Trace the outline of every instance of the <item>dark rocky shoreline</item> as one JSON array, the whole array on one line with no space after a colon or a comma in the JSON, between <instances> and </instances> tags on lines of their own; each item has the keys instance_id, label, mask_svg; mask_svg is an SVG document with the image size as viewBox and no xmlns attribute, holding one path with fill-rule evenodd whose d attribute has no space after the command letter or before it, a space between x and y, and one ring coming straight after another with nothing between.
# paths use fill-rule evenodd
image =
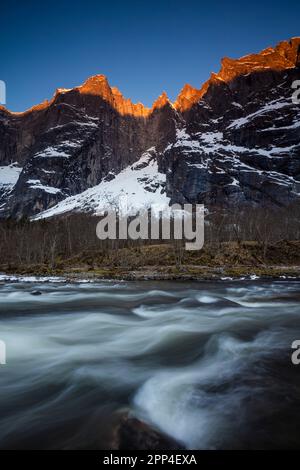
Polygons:
<instances>
[{"instance_id":1,"label":"dark rocky shoreline","mask_svg":"<svg viewBox=\"0 0 300 470\"><path fill-rule=\"evenodd\" d=\"M183 445L177 442L172 438L155 429L145 422L131 415L130 412L125 412L121 414L117 423L113 429L108 446L111 450L175 450L184 449Z\"/></svg>"},{"instance_id":2,"label":"dark rocky shoreline","mask_svg":"<svg viewBox=\"0 0 300 470\"><path fill-rule=\"evenodd\" d=\"M77 269L65 272L55 270L45 273L40 271L22 270L15 272L0 272L0 282L12 282L28 280L32 281L42 279L40 280L52 282L57 279L61 282L96 282L105 280L128 281L222 281L237 280L241 281L268 280L300 280L300 266L268 266L264 267L230 266L222 268L210 267L184 267L176 269L173 267L167 267L154 269L152 265L151 267L145 267L139 270L126 270L106 268L88 271Z\"/></svg>"}]
</instances>

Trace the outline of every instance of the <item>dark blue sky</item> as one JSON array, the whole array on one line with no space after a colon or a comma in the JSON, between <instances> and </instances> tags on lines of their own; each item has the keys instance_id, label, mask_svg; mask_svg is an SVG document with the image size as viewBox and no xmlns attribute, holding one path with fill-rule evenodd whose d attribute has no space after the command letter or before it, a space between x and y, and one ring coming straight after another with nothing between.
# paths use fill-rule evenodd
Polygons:
<instances>
[{"instance_id":1,"label":"dark blue sky","mask_svg":"<svg viewBox=\"0 0 300 470\"><path fill-rule=\"evenodd\" d=\"M119 87L125 96L149 106L164 89L173 100L186 82L198 87L207 79L211 71L218 71L222 56L238 57L274 44L281 40L300 35L300 2L292 0L282 2L257 0L221 1L158 0L147 1L123 0L104 1L86 0L35 1L27 0L23 2L11 0L0 6L0 42L1 48L0 67L0 78L7 84L7 108L16 111L20 111L51 97L56 87L71 87L81 84L87 77L100 73L107 75L110 84Z\"/></svg>"}]
</instances>

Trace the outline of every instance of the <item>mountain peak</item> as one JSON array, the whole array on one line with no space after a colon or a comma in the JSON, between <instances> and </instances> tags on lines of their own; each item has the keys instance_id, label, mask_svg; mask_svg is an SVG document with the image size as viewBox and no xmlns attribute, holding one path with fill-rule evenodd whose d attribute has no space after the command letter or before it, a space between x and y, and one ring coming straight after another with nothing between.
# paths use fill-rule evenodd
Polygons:
<instances>
[{"instance_id":1,"label":"mountain peak","mask_svg":"<svg viewBox=\"0 0 300 470\"><path fill-rule=\"evenodd\" d=\"M185 84L175 101L174 104L175 109L179 110L179 111L183 112L187 110L200 99L202 95L201 93L201 89L194 88L194 87L189 84Z\"/></svg>"},{"instance_id":2,"label":"mountain peak","mask_svg":"<svg viewBox=\"0 0 300 470\"><path fill-rule=\"evenodd\" d=\"M300 62L300 38L293 38L290 40L281 42L274 47L269 47L262 50L261 52L247 55L237 59L233 59L226 57L223 58L221 62L221 68L217 76L219 78L225 81L230 81L239 75L243 75L253 71L257 72L264 71L268 69L278 71L298 66Z\"/></svg>"},{"instance_id":3,"label":"mountain peak","mask_svg":"<svg viewBox=\"0 0 300 470\"><path fill-rule=\"evenodd\" d=\"M200 203L213 207L244 207L249 204L255 209L260 202L263 206L279 207L292 204L294 208L300 201L298 183L300 141L297 134L300 120L300 109L291 99L291 85L298 73L300 39L295 38L254 54L235 59L223 58L220 73L213 73L200 89L186 83L173 106L164 92L157 98L151 109L124 97L117 87L111 87L103 74L90 77L80 86L70 90L58 89L53 98L16 117L0 106L0 156L3 174L0 190L1 202L0 217L21 217L34 215L51 208L51 215L73 211L97 211L112 189L116 197L125 192L134 202L144 208L144 196L158 203L162 201ZM15 168L11 162L19 163Z\"/></svg>"},{"instance_id":4,"label":"mountain peak","mask_svg":"<svg viewBox=\"0 0 300 470\"><path fill-rule=\"evenodd\" d=\"M300 37L294 37L289 40L280 42L274 47L268 47L264 49L259 53L249 54L237 59L225 57L221 61L221 67L219 73L212 73L209 79L198 89L189 84L185 84L178 96L173 104L174 108L181 112L185 112L198 102L206 92L210 85L222 82L228 82L241 75L245 75L252 72L260 72L270 70L280 71L286 69L300 66ZM20 115L28 113L32 111L40 111L50 106L55 100L57 96L75 90L81 94L99 96L108 103L122 115L131 115L137 117L146 117L155 109L164 107L168 104L172 105L165 91L156 99L151 108L146 107L141 103L134 103L129 99L125 98L117 87L110 87L109 83L106 76L102 74L97 74L88 78L83 84L72 89L59 88L51 100L47 100L23 112L17 113L11 113Z\"/></svg>"},{"instance_id":5,"label":"mountain peak","mask_svg":"<svg viewBox=\"0 0 300 470\"><path fill-rule=\"evenodd\" d=\"M107 102L118 112L123 115L131 115L137 117L146 117L151 110L140 103L135 104L129 99L124 97L120 90L116 87L110 87L109 83L105 75L100 74L91 77L86 80L83 85L76 88L81 94L94 95L99 96Z\"/></svg>"},{"instance_id":6,"label":"mountain peak","mask_svg":"<svg viewBox=\"0 0 300 470\"><path fill-rule=\"evenodd\" d=\"M274 47L270 47L263 49L260 53L249 54L237 59L233 59L225 56L221 61L221 70L217 73L212 73L209 79L203 85L199 90L188 84L184 86L174 103L174 107L179 111L184 112L191 108L196 103L200 100L212 83L224 82L228 82L241 75L245 75L252 72L260 72L268 70L280 71L288 68L292 68L300 65L300 37L296 37L286 41L282 41Z\"/></svg>"},{"instance_id":7,"label":"mountain peak","mask_svg":"<svg viewBox=\"0 0 300 470\"><path fill-rule=\"evenodd\" d=\"M168 97L166 92L164 90L163 92L155 101L152 106L152 110L162 108L167 105L169 104L170 105L171 103Z\"/></svg>"},{"instance_id":8,"label":"mountain peak","mask_svg":"<svg viewBox=\"0 0 300 470\"><path fill-rule=\"evenodd\" d=\"M89 77L81 86L77 87L80 93L98 95L100 95L105 98L108 98L111 93L111 89L109 85L108 81L105 75L94 75L96 76Z\"/></svg>"}]
</instances>

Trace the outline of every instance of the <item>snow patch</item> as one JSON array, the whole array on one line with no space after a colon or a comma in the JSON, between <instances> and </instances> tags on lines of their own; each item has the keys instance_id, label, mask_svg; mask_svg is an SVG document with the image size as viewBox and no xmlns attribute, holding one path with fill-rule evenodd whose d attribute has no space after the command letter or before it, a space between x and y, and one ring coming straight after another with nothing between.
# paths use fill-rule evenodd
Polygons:
<instances>
[{"instance_id":1,"label":"snow patch","mask_svg":"<svg viewBox=\"0 0 300 470\"><path fill-rule=\"evenodd\" d=\"M17 163L12 163L12 164L5 166L1 166L0 169L0 191L3 192L7 193L12 191L18 180L22 169L23 168L19 167Z\"/></svg>"},{"instance_id":2,"label":"snow patch","mask_svg":"<svg viewBox=\"0 0 300 470\"><path fill-rule=\"evenodd\" d=\"M234 128L237 129L248 123L254 118L261 115L271 111L280 109L289 106L291 106L291 101L286 101L282 98L281 98L277 100L274 100L266 104L255 112L245 117L242 117L233 121L228 127L228 129Z\"/></svg>"},{"instance_id":3,"label":"snow patch","mask_svg":"<svg viewBox=\"0 0 300 470\"><path fill-rule=\"evenodd\" d=\"M66 279L62 277L54 276L34 276L18 275L0 274L0 282L53 282L66 282Z\"/></svg>"},{"instance_id":4,"label":"snow patch","mask_svg":"<svg viewBox=\"0 0 300 470\"><path fill-rule=\"evenodd\" d=\"M35 189L42 190L48 193L52 194L56 194L61 192L61 190L57 188L49 186L43 185L40 180L28 180L27 183L29 185L30 189Z\"/></svg>"},{"instance_id":5,"label":"snow patch","mask_svg":"<svg viewBox=\"0 0 300 470\"><path fill-rule=\"evenodd\" d=\"M35 158L49 158L58 157L65 158L69 158L70 155L61 150L58 149L53 147L48 147L42 151L35 154L34 157Z\"/></svg>"},{"instance_id":6,"label":"snow patch","mask_svg":"<svg viewBox=\"0 0 300 470\"><path fill-rule=\"evenodd\" d=\"M199 135L200 139L203 143L212 144L222 141L223 137L223 133L221 132L208 132L204 133L199 133L195 135Z\"/></svg>"},{"instance_id":7,"label":"snow patch","mask_svg":"<svg viewBox=\"0 0 300 470\"><path fill-rule=\"evenodd\" d=\"M160 211L169 206L170 199L165 195L164 188L166 180L166 176L158 171L158 165L154 153L154 148L151 148L143 154L138 162L131 166L129 166L116 175L114 179L110 181L103 181L98 185L88 189L80 194L68 197L53 207L39 214L32 219L36 220L55 216L72 211L82 212L101 213L110 208L115 208L119 205L119 197L126 196L128 205L127 209L129 214L154 206Z\"/></svg>"}]
</instances>

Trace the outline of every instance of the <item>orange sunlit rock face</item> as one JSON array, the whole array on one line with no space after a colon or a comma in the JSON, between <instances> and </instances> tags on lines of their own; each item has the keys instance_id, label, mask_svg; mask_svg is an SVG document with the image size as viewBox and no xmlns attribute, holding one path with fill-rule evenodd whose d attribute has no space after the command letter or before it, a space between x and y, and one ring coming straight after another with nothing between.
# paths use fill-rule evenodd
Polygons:
<instances>
[{"instance_id":1,"label":"orange sunlit rock face","mask_svg":"<svg viewBox=\"0 0 300 470\"><path fill-rule=\"evenodd\" d=\"M156 100L153 104L151 110L154 111L155 109L159 109L162 108L167 105L171 105L171 103L166 93L167 92L163 92Z\"/></svg>"},{"instance_id":2,"label":"orange sunlit rock face","mask_svg":"<svg viewBox=\"0 0 300 470\"><path fill-rule=\"evenodd\" d=\"M280 43L274 48L270 47L257 54L251 54L238 59L223 58L221 62L221 70L217 73L212 73L208 81L199 89L194 88L189 85L185 85L175 101L174 106L178 111L185 112L201 99L211 84L221 82L229 82L240 75L244 75L253 72L259 72L269 70L279 71L288 68L300 65L300 38L293 38L289 41L284 41Z\"/></svg>"},{"instance_id":3,"label":"orange sunlit rock face","mask_svg":"<svg viewBox=\"0 0 300 470\"><path fill-rule=\"evenodd\" d=\"M142 118L146 118L155 110L162 108L168 104L172 106L178 111L183 113L187 111L201 99L211 85L221 83L227 83L241 75L269 70L279 71L300 65L300 37L281 42L277 46L265 49L259 53L247 55L238 59L223 58L221 62L221 70L217 73L212 73L210 77L203 85L200 89L195 88L188 84L184 86L173 104L169 100L167 95L164 91L153 104L152 108L148 108L141 103L134 104L130 99L125 98L119 90L115 87L110 87L106 77L103 75L96 75L91 77L82 85L70 90L64 89L58 89L53 97L50 101L46 100L40 104L33 107L22 113L11 113L21 115L34 111L40 111L50 106L59 94L71 92L75 90L82 94L102 96L101 97L107 102L120 114Z\"/></svg>"},{"instance_id":4,"label":"orange sunlit rock face","mask_svg":"<svg viewBox=\"0 0 300 470\"><path fill-rule=\"evenodd\" d=\"M203 95L202 91L201 89L197 89L188 84L186 84L181 91L176 100L174 103L174 107L179 111L183 112L191 108Z\"/></svg>"},{"instance_id":5,"label":"orange sunlit rock face","mask_svg":"<svg viewBox=\"0 0 300 470\"><path fill-rule=\"evenodd\" d=\"M64 93L71 90L65 89L56 89L56 90L51 100L45 100L41 103L37 104L23 112L10 112L11 114L19 116L25 115L29 113L43 110L48 108L51 104L55 102L55 100L59 94Z\"/></svg>"},{"instance_id":6,"label":"orange sunlit rock face","mask_svg":"<svg viewBox=\"0 0 300 470\"><path fill-rule=\"evenodd\" d=\"M106 77L103 75L97 75L90 78L81 86L76 88L80 93L87 94L96 95L100 96L122 115L131 115L137 117L147 117L150 113L151 109L146 107L141 103L134 104L131 100L124 97L117 87L110 87Z\"/></svg>"},{"instance_id":7,"label":"orange sunlit rock face","mask_svg":"<svg viewBox=\"0 0 300 470\"><path fill-rule=\"evenodd\" d=\"M11 112L11 114L18 115L23 115L27 114L31 112L38 111L48 108L49 106L53 101L53 99L49 101L48 100L44 100L43 102L37 105L35 105L27 110L23 112Z\"/></svg>"},{"instance_id":8,"label":"orange sunlit rock face","mask_svg":"<svg viewBox=\"0 0 300 470\"><path fill-rule=\"evenodd\" d=\"M262 71L268 69L279 71L287 68L294 67L299 63L299 54L300 38L294 38L289 41L284 41L280 43L274 48L270 47L257 54L251 54L238 59L231 59L226 57L222 59L222 66L220 72L217 74L219 78L225 81L229 81L237 76L246 74L250 72Z\"/></svg>"}]
</instances>

